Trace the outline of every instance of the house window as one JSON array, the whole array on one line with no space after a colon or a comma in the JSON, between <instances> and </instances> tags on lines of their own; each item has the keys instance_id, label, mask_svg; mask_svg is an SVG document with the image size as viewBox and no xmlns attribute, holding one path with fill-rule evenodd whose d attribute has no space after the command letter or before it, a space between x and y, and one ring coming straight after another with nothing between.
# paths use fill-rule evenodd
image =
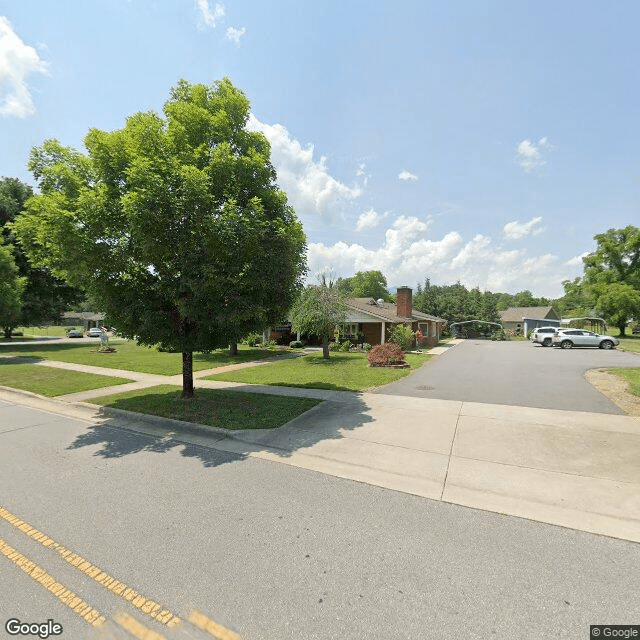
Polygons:
<instances>
[{"instance_id":1,"label":"house window","mask_svg":"<svg viewBox=\"0 0 640 640\"><path fill-rule=\"evenodd\" d=\"M426 337L424 338L429 337L429 324L427 323L420 323L418 326L420 330L423 334Z\"/></svg>"}]
</instances>

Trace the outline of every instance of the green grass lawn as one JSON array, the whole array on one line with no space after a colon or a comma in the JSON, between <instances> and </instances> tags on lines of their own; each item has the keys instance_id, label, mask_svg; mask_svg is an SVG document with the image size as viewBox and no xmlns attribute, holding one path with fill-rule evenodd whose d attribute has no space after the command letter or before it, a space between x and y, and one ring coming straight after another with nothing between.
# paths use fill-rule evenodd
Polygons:
<instances>
[{"instance_id":1,"label":"green grass lawn","mask_svg":"<svg viewBox=\"0 0 640 640\"><path fill-rule=\"evenodd\" d=\"M636 369L637 368L631 369L617 368L608 370L609 372L626 380L630 383L629 392L637 396L640 396L640 368Z\"/></svg>"},{"instance_id":2,"label":"green grass lawn","mask_svg":"<svg viewBox=\"0 0 640 640\"><path fill-rule=\"evenodd\" d=\"M206 379L270 385L352 391L359 391L372 387L380 386L404 377L427 361L431 356L424 354L407 354L406 361L411 365L411 369L393 369L368 366L366 355L361 353L352 353L332 352L329 361L324 361L321 354L313 354L298 358L210 376Z\"/></svg>"},{"instance_id":3,"label":"green grass lawn","mask_svg":"<svg viewBox=\"0 0 640 640\"><path fill-rule=\"evenodd\" d=\"M122 378L90 374L30 364L19 364L13 360L5 361L0 359L0 385L28 391L50 397L126 383L132 381Z\"/></svg>"},{"instance_id":4,"label":"green grass lawn","mask_svg":"<svg viewBox=\"0 0 640 640\"><path fill-rule=\"evenodd\" d=\"M98 339L94 344L59 344L44 343L11 346L7 345L0 348L0 355L25 356L81 364L163 375L176 375L182 373L182 357L180 353L172 353L160 352L153 348L139 346L131 341L116 340L110 339L109 344L118 350L113 353L99 353L97 350L100 343ZM239 352L237 356L228 356L228 350L217 350L208 354L193 353L193 367L194 371L223 366L229 364L261 359L289 352L286 348L273 351L239 345Z\"/></svg>"},{"instance_id":5,"label":"green grass lawn","mask_svg":"<svg viewBox=\"0 0 640 640\"><path fill-rule=\"evenodd\" d=\"M154 387L96 398L88 402L130 411L214 426L231 430L250 429L266 429L279 427L321 402L315 399L280 396L209 389L196 389L196 398L184 401L180 399L181 387L166 384Z\"/></svg>"},{"instance_id":6,"label":"green grass lawn","mask_svg":"<svg viewBox=\"0 0 640 640\"><path fill-rule=\"evenodd\" d=\"M66 337L66 327L72 325L67 325L63 326L43 326L21 327L17 327L15 331L22 331L24 337ZM77 328L82 329L82 327L74 327Z\"/></svg>"}]
</instances>

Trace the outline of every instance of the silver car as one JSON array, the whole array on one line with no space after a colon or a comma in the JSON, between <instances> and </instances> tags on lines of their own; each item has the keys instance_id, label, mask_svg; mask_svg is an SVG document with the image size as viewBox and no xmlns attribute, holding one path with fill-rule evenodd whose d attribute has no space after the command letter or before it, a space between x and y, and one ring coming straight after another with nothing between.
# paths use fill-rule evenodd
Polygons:
<instances>
[{"instance_id":1,"label":"silver car","mask_svg":"<svg viewBox=\"0 0 640 640\"><path fill-rule=\"evenodd\" d=\"M569 349L573 347L596 347L604 349L611 349L620 344L619 340L615 337L595 333L590 331L579 329L564 329L555 332L552 339L553 346L559 346L563 349Z\"/></svg>"}]
</instances>

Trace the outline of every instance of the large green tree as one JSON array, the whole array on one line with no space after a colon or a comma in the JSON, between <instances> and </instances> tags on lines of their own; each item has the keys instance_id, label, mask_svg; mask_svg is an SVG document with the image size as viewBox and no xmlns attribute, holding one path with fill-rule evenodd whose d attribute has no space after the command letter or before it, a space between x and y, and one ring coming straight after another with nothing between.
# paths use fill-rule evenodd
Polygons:
<instances>
[{"instance_id":1,"label":"large green tree","mask_svg":"<svg viewBox=\"0 0 640 640\"><path fill-rule=\"evenodd\" d=\"M620 335L624 336L627 322L634 313L628 303L633 297L626 288L612 287L617 284L626 285L637 292L640 291L640 228L630 225L622 229L612 229L594 236L598 246L595 251L583 258L585 268L584 281L587 292L595 301L595 307L600 310L608 309L612 310L616 307L611 301L618 298L622 307L614 314L610 311L605 311L605 317L620 330Z\"/></svg>"},{"instance_id":2,"label":"large green tree","mask_svg":"<svg viewBox=\"0 0 640 640\"><path fill-rule=\"evenodd\" d=\"M345 322L347 315L347 311L344 301L344 295L334 286L323 278L320 285L307 287L299 296L292 308L291 313L292 329L304 334L321 336L323 345L323 359L329 359L329 338L334 332L337 325Z\"/></svg>"},{"instance_id":3,"label":"large green tree","mask_svg":"<svg viewBox=\"0 0 640 640\"><path fill-rule=\"evenodd\" d=\"M85 139L86 155L50 139L32 152L29 165L42 193L27 200L26 210L12 226L33 263L50 267L55 273L85 287L123 336L135 338L139 344L155 345L183 353L183 398L193 397L192 353L230 345L238 334L258 330L284 319L300 288L306 268L304 231L285 195L276 185L276 173L270 161L270 145L263 135L246 129L250 106L246 96L226 78L209 86L181 81L172 90L162 115L154 112L138 113L128 118L123 128L112 132L91 129Z\"/></svg>"},{"instance_id":4,"label":"large green tree","mask_svg":"<svg viewBox=\"0 0 640 640\"><path fill-rule=\"evenodd\" d=\"M21 304L21 298L26 282L24 277L20 277L13 255L13 247L0 244L0 326L4 333L5 338L10 338L12 330L16 325L20 316Z\"/></svg>"},{"instance_id":5,"label":"large green tree","mask_svg":"<svg viewBox=\"0 0 640 640\"><path fill-rule=\"evenodd\" d=\"M69 305L78 302L82 297L81 291L71 286L63 280L54 277L47 268L37 267L31 264L17 239L9 226L23 209L27 199L33 195L32 188L18 179L5 177L0 179L0 228L5 242L13 246L16 265L20 276L26 278L22 294L20 316L14 319L16 324L31 325L59 321L64 311L68 309Z\"/></svg>"},{"instance_id":6,"label":"large green tree","mask_svg":"<svg viewBox=\"0 0 640 640\"><path fill-rule=\"evenodd\" d=\"M364 271L357 272L354 276L347 278L339 278L335 283L336 288L347 297L371 297L375 299L382 299L388 302L391 298L388 288L386 277L378 270Z\"/></svg>"}]
</instances>

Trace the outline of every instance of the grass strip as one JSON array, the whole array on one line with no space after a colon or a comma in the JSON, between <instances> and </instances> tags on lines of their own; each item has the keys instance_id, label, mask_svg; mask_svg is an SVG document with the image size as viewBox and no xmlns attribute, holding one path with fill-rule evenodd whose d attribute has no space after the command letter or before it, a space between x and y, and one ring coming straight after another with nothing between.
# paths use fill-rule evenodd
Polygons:
<instances>
[{"instance_id":1,"label":"grass strip","mask_svg":"<svg viewBox=\"0 0 640 640\"><path fill-rule=\"evenodd\" d=\"M269 429L281 426L320 403L317 399L282 396L211 389L197 389L195 398L188 400L180 399L181 387L171 385L160 385L153 387L131 391L93 399L88 401L96 404L134 412L214 426L230 430L253 429Z\"/></svg>"},{"instance_id":2,"label":"grass strip","mask_svg":"<svg viewBox=\"0 0 640 640\"><path fill-rule=\"evenodd\" d=\"M369 367L366 355L359 353L350 353L332 352L328 361L324 360L321 354L312 354L296 359L290 359L235 371L208 376L206 379L219 380L268 385L350 391L355 392L384 385L402 378L426 362L431 356L424 354L407 354L406 360L411 366L406 369L396 369L376 367Z\"/></svg>"},{"instance_id":3,"label":"grass strip","mask_svg":"<svg viewBox=\"0 0 640 640\"><path fill-rule=\"evenodd\" d=\"M98 375L32 364L23 364L15 363L15 360L7 361L0 360L0 385L32 392L49 397L53 397L66 394L123 384L132 381L122 378Z\"/></svg>"},{"instance_id":4,"label":"grass strip","mask_svg":"<svg viewBox=\"0 0 640 640\"><path fill-rule=\"evenodd\" d=\"M32 357L50 360L162 375L179 375L182 371L182 357L180 353L159 352L156 348L142 347L131 341L116 340L110 339L109 344L117 350L112 353L98 353L99 341L94 344L81 344L59 343L55 344L3 345L0 351L0 355ZM239 345L239 352L237 356L229 356L227 349L219 349L207 354L193 353L193 369L196 371L271 357L287 353L287 350L279 349L273 351L266 349L255 348Z\"/></svg>"},{"instance_id":5,"label":"grass strip","mask_svg":"<svg viewBox=\"0 0 640 640\"><path fill-rule=\"evenodd\" d=\"M630 384L629 392L636 396L640 396L640 368L634 368L630 369L626 368L617 368L608 370L608 372L624 379L628 381Z\"/></svg>"}]
</instances>

